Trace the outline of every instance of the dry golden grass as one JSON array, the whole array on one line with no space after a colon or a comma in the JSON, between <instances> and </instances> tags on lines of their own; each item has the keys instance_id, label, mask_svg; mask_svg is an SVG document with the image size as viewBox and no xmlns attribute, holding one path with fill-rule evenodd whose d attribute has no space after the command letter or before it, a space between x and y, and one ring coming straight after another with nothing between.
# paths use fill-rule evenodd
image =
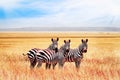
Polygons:
<instances>
[{"instance_id":1,"label":"dry golden grass","mask_svg":"<svg viewBox=\"0 0 120 80\"><path fill-rule=\"evenodd\" d=\"M79 32L67 33L58 32L60 33L46 33L18 33L14 32L10 33L1 32L0 35L0 80L120 80L120 33L85 33ZM75 64L73 63L65 63L63 69L59 69L57 65L55 70L45 70L45 64L43 64L41 68L37 69L36 67L34 70L30 70L29 66L29 62L27 59L27 57L23 56L22 53L26 53L29 49L34 48L39 48L46 49L51 42L52 41L50 41L52 37L60 37L59 46L59 47L63 44L63 40L66 39L71 39L71 48L75 48L78 47L79 43L81 43L81 39L83 38L87 38L89 39L88 46L88 52L84 54L84 57L81 63L80 67L79 72L76 71Z\"/></svg>"}]
</instances>

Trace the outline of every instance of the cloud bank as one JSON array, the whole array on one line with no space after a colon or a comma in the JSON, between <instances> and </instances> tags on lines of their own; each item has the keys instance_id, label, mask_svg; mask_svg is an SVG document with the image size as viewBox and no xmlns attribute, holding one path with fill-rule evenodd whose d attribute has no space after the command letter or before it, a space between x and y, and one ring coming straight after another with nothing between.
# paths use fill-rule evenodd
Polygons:
<instances>
[{"instance_id":1,"label":"cloud bank","mask_svg":"<svg viewBox=\"0 0 120 80\"><path fill-rule=\"evenodd\" d=\"M84 27L120 27L120 1L118 0L6 0L8 1L3 0L1 1L0 2L0 28L11 28L30 27Z\"/></svg>"}]
</instances>

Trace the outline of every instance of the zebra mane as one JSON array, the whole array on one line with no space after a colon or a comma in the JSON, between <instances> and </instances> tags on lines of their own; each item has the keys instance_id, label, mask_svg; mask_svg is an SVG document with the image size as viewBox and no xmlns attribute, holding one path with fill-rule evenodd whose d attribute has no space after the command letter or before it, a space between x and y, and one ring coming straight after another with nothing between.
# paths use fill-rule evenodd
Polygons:
<instances>
[{"instance_id":1,"label":"zebra mane","mask_svg":"<svg viewBox=\"0 0 120 80\"><path fill-rule=\"evenodd\" d=\"M59 50L64 50L64 45L62 45Z\"/></svg>"},{"instance_id":2,"label":"zebra mane","mask_svg":"<svg viewBox=\"0 0 120 80\"><path fill-rule=\"evenodd\" d=\"M81 43L78 47L80 54L81 54L83 47L83 45Z\"/></svg>"},{"instance_id":3,"label":"zebra mane","mask_svg":"<svg viewBox=\"0 0 120 80\"><path fill-rule=\"evenodd\" d=\"M65 45L63 45L59 48L58 52L64 53L64 49L65 51L64 46Z\"/></svg>"},{"instance_id":4,"label":"zebra mane","mask_svg":"<svg viewBox=\"0 0 120 80\"><path fill-rule=\"evenodd\" d=\"M48 48L46 48L52 50L53 48L53 44L50 44Z\"/></svg>"}]
</instances>

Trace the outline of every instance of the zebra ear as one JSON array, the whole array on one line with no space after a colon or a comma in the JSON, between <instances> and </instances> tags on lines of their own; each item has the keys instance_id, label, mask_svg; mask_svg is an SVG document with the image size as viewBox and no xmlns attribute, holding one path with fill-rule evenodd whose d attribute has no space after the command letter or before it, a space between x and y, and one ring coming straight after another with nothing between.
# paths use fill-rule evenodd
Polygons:
<instances>
[{"instance_id":1,"label":"zebra ear","mask_svg":"<svg viewBox=\"0 0 120 80\"><path fill-rule=\"evenodd\" d=\"M69 40L69 44L71 41L72 40Z\"/></svg>"},{"instance_id":2,"label":"zebra ear","mask_svg":"<svg viewBox=\"0 0 120 80\"><path fill-rule=\"evenodd\" d=\"M52 43L53 42L53 38L51 38Z\"/></svg>"},{"instance_id":3,"label":"zebra ear","mask_svg":"<svg viewBox=\"0 0 120 80\"><path fill-rule=\"evenodd\" d=\"M83 38L82 41L81 39L82 43L84 42Z\"/></svg>"},{"instance_id":4,"label":"zebra ear","mask_svg":"<svg viewBox=\"0 0 120 80\"><path fill-rule=\"evenodd\" d=\"M64 40L64 43L66 43L66 40Z\"/></svg>"},{"instance_id":5,"label":"zebra ear","mask_svg":"<svg viewBox=\"0 0 120 80\"><path fill-rule=\"evenodd\" d=\"M86 42L88 42L88 39L86 39Z\"/></svg>"},{"instance_id":6,"label":"zebra ear","mask_svg":"<svg viewBox=\"0 0 120 80\"><path fill-rule=\"evenodd\" d=\"M59 41L59 38L57 36L57 41Z\"/></svg>"}]
</instances>

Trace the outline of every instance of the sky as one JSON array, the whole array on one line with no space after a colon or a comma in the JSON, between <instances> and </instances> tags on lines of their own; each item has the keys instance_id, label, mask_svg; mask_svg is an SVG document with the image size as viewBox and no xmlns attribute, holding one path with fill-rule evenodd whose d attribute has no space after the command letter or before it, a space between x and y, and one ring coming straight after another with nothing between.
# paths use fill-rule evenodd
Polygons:
<instances>
[{"instance_id":1,"label":"sky","mask_svg":"<svg viewBox=\"0 0 120 80\"><path fill-rule=\"evenodd\" d=\"M0 28L16 28L33 27L120 27L120 0L0 0Z\"/></svg>"}]
</instances>

